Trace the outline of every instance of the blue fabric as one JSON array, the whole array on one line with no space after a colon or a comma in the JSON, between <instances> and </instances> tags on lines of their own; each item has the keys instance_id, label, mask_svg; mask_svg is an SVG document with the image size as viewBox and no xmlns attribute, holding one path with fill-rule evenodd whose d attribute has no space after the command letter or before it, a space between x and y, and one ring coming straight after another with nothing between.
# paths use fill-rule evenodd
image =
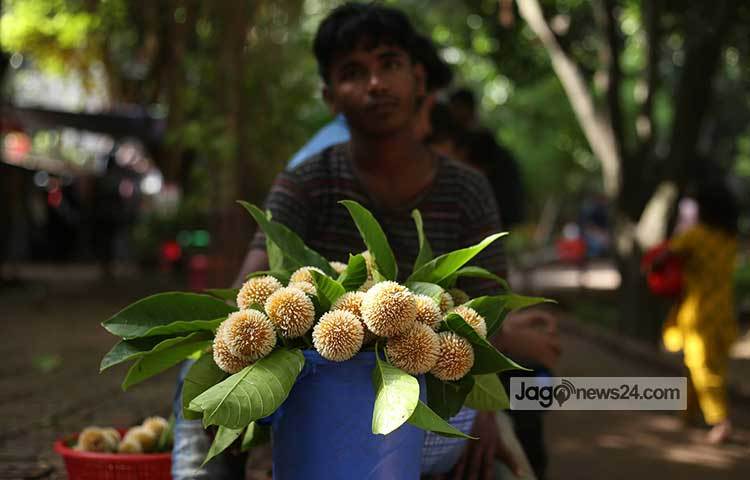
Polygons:
<instances>
[{"instance_id":1,"label":"blue fabric","mask_svg":"<svg viewBox=\"0 0 750 480\"><path fill-rule=\"evenodd\" d=\"M287 165L287 170L292 170L309 158L333 145L346 142L350 140L350 134L348 126L343 115L339 114L336 118L320 129L292 158Z\"/></svg>"}]
</instances>

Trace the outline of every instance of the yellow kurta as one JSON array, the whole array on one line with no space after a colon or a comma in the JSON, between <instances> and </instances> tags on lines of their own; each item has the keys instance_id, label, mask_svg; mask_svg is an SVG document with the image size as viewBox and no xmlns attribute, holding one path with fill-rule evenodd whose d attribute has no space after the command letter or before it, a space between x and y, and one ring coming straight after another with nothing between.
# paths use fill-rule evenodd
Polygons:
<instances>
[{"instance_id":1,"label":"yellow kurta","mask_svg":"<svg viewBox=\"0 0 750 480\"><path fill-rule=\"evenodd\" d=\"M673 318L665 326L664 341L667 348L672 351L683 350L685 363L688 369L705 421L709 424L716 424L727 418L726 375L730 347L738 335L738 327L734 310L733 277L737 247L736 237L717 229L702 224L698 224L669 241L669 250L683 258L684 296Z\"/></svg>"}]
</instances>

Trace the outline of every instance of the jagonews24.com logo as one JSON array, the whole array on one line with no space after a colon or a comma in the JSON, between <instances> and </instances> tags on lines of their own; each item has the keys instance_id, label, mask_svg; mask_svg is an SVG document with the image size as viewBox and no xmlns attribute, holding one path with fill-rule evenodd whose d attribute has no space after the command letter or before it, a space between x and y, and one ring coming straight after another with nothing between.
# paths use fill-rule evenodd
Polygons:
<instances>
[{"instance_id":1,"label":"jagonews24.com logo","mask_svg":"<svg viewBox=\"0 0 750 480\"><path fill-rule=\"evenodd\" d=\"M563 379L560 384L554 386L550 385L539 385L535 384L527 385L525 381L521 382L520 390L515 396L517 400L535 400L544 408L550 407L555 400L560 408L576 391L574 384L567 379Z\"/></svg>"}]
</instances>

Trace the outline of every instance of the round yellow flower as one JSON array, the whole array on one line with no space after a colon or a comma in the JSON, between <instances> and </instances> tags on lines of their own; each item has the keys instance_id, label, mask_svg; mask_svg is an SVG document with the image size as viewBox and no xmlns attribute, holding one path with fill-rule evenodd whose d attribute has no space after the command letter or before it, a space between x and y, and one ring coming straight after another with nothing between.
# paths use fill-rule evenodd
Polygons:
<instances>
[{"instance_id":1,"label":"round yellow flower","mask_svg":"<svg viewBox=\"0 0 750 480\"><path fill-rule=\"evenodd\" d=\"M292 287L288 287L277 290L267 300L265 304L265 310L271 321L284 337L291 338L299 337L305 334L312 326L315 320L315 311L313 302L302 290Z\"/></svg>"},{"instance_id":2,"label":"round yellow flower","mask_svg":"<svg viewBox=\"0 0 750 480\"><path fill-rule=\"evenodd\" d=\"M308 295L314 296L317 294L317 290L316 286L312 283L304 281L299 281L297 282L290 282L288 286L290 288L296 288L302 291Z\"/></svg>"},{"instance_id":3,"label":"round yellow flower","mask_svg":"<svg viewBox=\"0 0 750 480\"><path fill-rule=\"evenodd\" d=\"M402 335L391 337L387 340L386 351L388 358L393 365L413 375L423 374L431 370L436 364L440 350L438 334L428 325L416 322L411 329Z\"/></svg>"},{"instance_id":4,"label":"round yellow flower","mask_svg":"<svg viewBox=\"0 0 750 480\"><path fill-rule=\"evenodd\" d=\"M136 426L127 431L123 439L123 442L127 442L131 440L135 440L141 446L143 451L146 452L152 451L156 446L158 439L154 432L142 426Z\"/></svg>"},{"instance_id":5,"label":"round yellow flower","mask_svg":"<svg viewBox=\"0 0 750 480\"><path fill-rule=\"evenodd\" d=\"M271 276L258 276L250 279L243 284L238 293L236 301L240 310L249 309L253 304L257 304L263 306L268 297L274 292L280 288L282 288L282 284L275 278Z\"/></svg>"},{"instance_id":6,"label":"round yellow flower","mask_svg":"<svg viewBox=\"0 0 750 480\"><path fill-rule=\"evenodd\" d=\"M79 435L75 449L77 450L91 452L114 452L117 448L117 443L113 441L112 437L105 432L101 427L92 426L84 429Z\"/></svg>"},{"instance_id":7,"label":"round yellow flower","mask_svg":"<svg viewBox=\"0 0 750 480\"><path fill-rule=\"evenodd\" d=\"M447 381L453 381L458 380L468 374L474 363L474 353L470 342L464 338L452 332L441 332L439 336L440 351L435 366L431 369L431 373L440 380Z\"/></svg>"},{"instance_id":8,"label":"round yellow flower","mask_svg":"<svg viewBox=\"0 0 750 480\"><path fill-rule=\"evenodd\" d=\"M416 315L416 301L414 295L407 288L392 281L384 281L376 284L367 291L362 302L362 318L368 328L376 335L388 337L398 335L405 332L415 323Z\"/></svg>"},{"instance_id":9,"label":"round yellow flower","mask_svg":"<svg viewBox=\"0 0 750 480\"><path fill-rule=\"evenodd\" d=\"M375 281L371 279L368 279L359 287L358 291L362 292L366 292L375 285Z\"/></svg>"},{"instance_id":10,"label":"round yellow flower","mask_svg":"<svg viewBox=\"0 0 750 480\"><path fill-rule=\"evenodd\" d=\"M452 296L446 290L441 293L439 306L442 313L446 313L447 312L454 307L454 301Z\"/></svg>"},{"instance_id":11,"label":"round yellow flower","mask_svg":"<svg viewBox=\"0 0 750 480\"><path fill-rule=\"evenodd\" d=\"M361 321L350 312L342 310L335 310L323 315L313 329L313 342L316 349L324 358L333 361L344 361L353 357L362 347L364 336L364 331Z\"/></svg>"},{"instance_id":12,"label":"round yellow flower","mask_svg":"<svg viewBox=\"0 0 750 480\"><path fill-rule=\"evenodd\" d=\"M416 307L416 321L426 325L434 329L436 329L442 320L442 313L438 305L433 298L425 295L415 295Z\"/></svg>"},{"instance_id":13,"label":"round yellow flower","mask_svg":"<svg viewBox=\"0 0 750 480\"><path fill-rule=\"evenodd\" d=\"M143 448L137 439L131 437L126 439L119 443L117 451L118 453L127 454L138 454L143 453Z\"/></svg>"},{"instance_id":14,"label":"round yellow flower","mask_svg":"<svg viewBox=\"0 0 750 480\"><path fill-rule=\"evenodd\" d=\"M310 272L314 270L315 271L321 274L325 274L322 270L316 267L309 266L305 266L300 268L293 272L290 278L289 284L299 282L305 282L309 283L313 285L315 284L312 274Z\"/></svg>"},{"instance_id":15,"label":"round yellow flower","mask_svg":"<svg viewBox=\"0 0 750 480\"><path fill-rule=\"evenodd\" d=\"M223 335L222 339L233 356L238 357L249 362L254 362L270 353L273 349L277 339L274 325L264 313L256 310L252 309L232 313L216 333Z\"/></svg>"},{"instance_id":16,"label":"round yellow flower","mask_svg":"<svg viewBox=\"0 0 750 480\"><path fill-rule=\"evenodd\" d=\"M335 261L330 261L329 263L335 272L339 275L345 271L348 266L347 264L341 262Z\"/></svg>"},{"instance_id":17,"label":"round yellow flower","mask_svg":"<svg viewBox=\"0 0 750 480\"><path fill-rule=\"evenodd\" d=\"M361 310L362 302L365 296L364 292L353 292L347 292L336 300L331 307L331 311L338 310L342 310L347 311L361 318L362 315Z\"/></svg>"},{"instance_id":18,"label":"round yellow flower","mask_svg":"<svg viewBox=\"0 0 750 480\"><path fill-rule=\"evenodd\" d=\"M146 419L142 424L142 426L150 430L155 434L159 439L168 426L167 420L162 417L158 416L154 416Z\"/></svg>"},{"instance_id":19,"label":"round yellow flower","mask_svg":"<svg viewBox=\"0 0 750 480\"><path fill-rule=\"evenodd\" d=\"M219 368L224 371L231 374L237 373L250 364L250 362L239 357L233 356L223 339L224 335L220 333L221 326L217 331L216 337L214 339L212 352L214 361Z\"/></svg>"},{"instance_id":20,"label":"round yellow flower","mask_svg":"<svg viewBox=\"0 0 750 480\"><path fill-rule=\"evenodd\" d=\"M482 338L485 338L487 334L487 329L486 322L483 316L482 316L473 309L469 307L461 305L452 309L450 313L455 313L461 316L467 324L473 328Z\"/></svg>"}]
</instances>

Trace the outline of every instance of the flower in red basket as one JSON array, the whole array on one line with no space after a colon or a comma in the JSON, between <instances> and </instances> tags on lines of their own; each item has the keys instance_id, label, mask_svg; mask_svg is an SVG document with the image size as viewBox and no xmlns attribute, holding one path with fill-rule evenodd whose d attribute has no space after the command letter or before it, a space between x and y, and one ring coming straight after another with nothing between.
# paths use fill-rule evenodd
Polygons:
<instances>
[{"instance_id":1,"label":"flower in red basket","mask_svg":"<svg viewBox=\"0 0 750 480\"><path fill-rule=\"evenodd\" d=\"M389 338L386 347L388 358L393 365L413 375L423 374L431 370L436 364L440 350L440 344L438 334L428 325L421 323L415 323L411 329L402 335ZM429 299L434 305L434 301Z\"/></svg>"},{"instance_id":2,"label":"flower in red basket","mask_svg":"<svg viewBox=\"0 0 750 480\"><path fill-rule=\"evenodd\" d=\"M77 450L91 452L99 452L103 453L108 452L113 452L117 451L117 439L100 427L93 426L85 428L80 434L75 449Z\"/></svg>"},{"instance_id":3,"label":"flower in red basket","mask_svg":"<svg viewBox=\"0 0 750 480\"><path fill-rule=\"evenodd\" d=\"M460 379L468 373L474 364L474 353L471 345L468 340L452 332L444 332L439 334L440 346L440 351L437 362L430 372L439 380L448 381L454 381Z\"/></svg>"},{"instance_id":4,"label":"flower in red basket","mask_svg":"<svg viewBox=\"0 0 750 480\"><path fill-rule=\"evenodd\" d=\"M384 281L376 284L366 292L362 305L362 317L367 327L376 335L389 337L405 333L416 321L416 303L415 296L407 288L392 281Z\"/></svg>"},{"instance_id":5,"label":"flower in red basket","mask_svg":"<svg viewBox=\"0 0 750 480\"><path fill-rule=\"evenodd\" d=\"M120 442L118 448L118 453L135 454L143 453L143 448L139 441L133 437L129 437Z\"/></svg>"},{"instance_id":6,"label":"flower in red basket","mask_svg":"<svg viewBox=\"0 0 750 480\"><path fill-rule=\"evenodd\" d=\"M250 279L243 284L238 293L236 302L239 308L243 310L248 309L254 304L262 306L270 295L282 287L281 283L275 278L271 276L258 276Z\"/></svg>"},{"instance_id":7,"label":"flower in red basket","mask_svg":"<svg viewBox=\"0 0 750 480\"><path fill-rule=\"evenodd\" d=\"M360 320L352 313L342 310L335 310L327 313L322 316L313 330L313 344L322 357L332 361L344 361L353 357L362 347L364 336L364 329Z\"/></svg>"},{"instance_id":8,"label":"flower in red basket","mask_svg":"<svg viewBox=\"0 0 750 480\"><path fill-rule=\"evenodd\" d=\"M168 426L167 420L162 417L158 416L154 416L146 419L142 424L142 426L150 430L154 433L157 438L160 438L164 431ZM112 430L116 432L113 428ZM119 433L118 436L119 439Z\"/></svg>"},{"instance_id":9,"label":"flower in red basket","mask_svg":"<svg viewBox=\"0 0 750 480\"><path fill-rule=\"evenodd\" d=\"M305 334L312 326L315 320L315 310L311 299L302 290L292 287L286 287L278 290L271 295L267 300L264 307L271 321L284 337L291 338L299 337Z\"/></svg>"},{"instance_id":10,"label":"flower in red basket","mask_svg":"<svg viewBox=\"0 0 750 480\"><path fill-rule=\"evenodd\" d=\"M143 452L153 451L156 446L158 439L154 432L143 426L136 426L127 431L122 441L123 442L127 442L131 440L135 441L139 443Z\"/></svg>"}]
</instances>

